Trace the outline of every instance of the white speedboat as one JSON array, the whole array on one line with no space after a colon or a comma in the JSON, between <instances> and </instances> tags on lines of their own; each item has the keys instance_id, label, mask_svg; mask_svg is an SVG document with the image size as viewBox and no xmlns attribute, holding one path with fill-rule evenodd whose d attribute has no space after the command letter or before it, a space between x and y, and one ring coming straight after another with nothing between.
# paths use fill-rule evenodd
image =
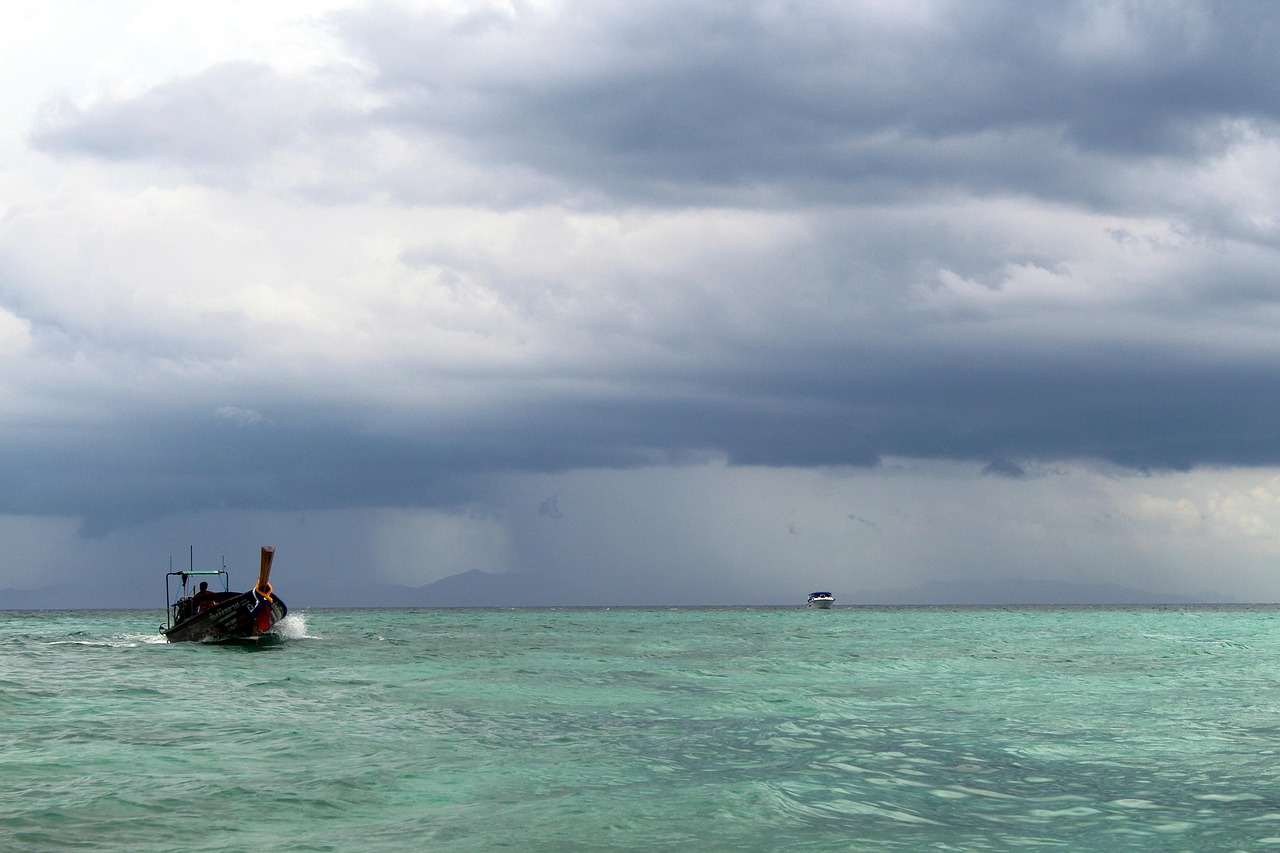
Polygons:
<instances>
[{"instance_id":1,"label":"white speedboat","mask_svg":"<svg viewBox=\"0 0 1280 853\"><path fill-rule=\"evenodd\" d=\"M834 601L834 597L830 592L822 591L818 591L810 594L807 601L807 606L811 608L825 609L829 609Z\"/></svg>"}]
</instances>

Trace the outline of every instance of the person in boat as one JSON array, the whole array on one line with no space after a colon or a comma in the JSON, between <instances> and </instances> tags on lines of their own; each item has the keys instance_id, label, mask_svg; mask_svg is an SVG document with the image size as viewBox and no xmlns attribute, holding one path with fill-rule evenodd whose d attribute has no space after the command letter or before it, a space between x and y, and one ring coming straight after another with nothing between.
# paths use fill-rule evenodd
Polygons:
<instances>
[{"instance_id":1,"label":"person in boat","mask_svg":"<svg viewBox=\"0 0 1280 853\"><path fill-rule=\"evenodd\" d=\"M193 597L193 604L197 613L202 612L206 609L214 604L216 600L216 594L208 589L208 582L201 582L198 591Z\"/></svg>"}]
</instances>

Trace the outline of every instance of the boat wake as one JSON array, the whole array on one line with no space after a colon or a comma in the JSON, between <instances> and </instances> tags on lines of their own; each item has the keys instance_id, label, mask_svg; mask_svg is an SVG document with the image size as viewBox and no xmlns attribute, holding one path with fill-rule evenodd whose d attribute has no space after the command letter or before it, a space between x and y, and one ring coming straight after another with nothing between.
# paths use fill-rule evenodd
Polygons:
<instances>
[{"instance_id":1,"label":"boat wake","mask_svg":"<svg viewBox=\"0 0 1280 853\"><path fill-rule=\"evenodd\" d=\"M51 646L62 646L67 645L74 646L97 647L109 647L129 645L135 645L130 643L115 643L107 641L67 640L58 640L56 641L46 641L42 645Z\"/></svg>"},{"instance_id":2,"label":"boat wake","mask_svg":"<svg viewBox=\"0 0 1280 853\"><path fill-rule=\"evenodd\" d=\"M141 645L158 644L163 644L167 641L162 635L140 634L129 634L105 640L58 640L44 642L45 646L59 646L66 645L90 647L123 648L133 648Z\"/></svg>"}]
</instances>

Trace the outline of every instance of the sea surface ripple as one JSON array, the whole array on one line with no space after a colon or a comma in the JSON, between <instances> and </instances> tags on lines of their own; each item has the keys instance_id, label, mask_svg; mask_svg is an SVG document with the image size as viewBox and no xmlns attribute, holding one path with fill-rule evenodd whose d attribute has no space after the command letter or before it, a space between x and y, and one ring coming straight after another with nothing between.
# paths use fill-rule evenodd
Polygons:
<instances>
[{"instance_id":1,"label":"sea surface ripple","mask_svg":"<svg viewBox=\"0 0 1280 853\"><path fill-rule=\"evenodd\" d=\"M1280 848L1280 610L1270 607L1092 608L837 608L825 612L798 608L311 610L290 616L282 643L256 648L161 643L153 611L0 611L0 850L270 851L775 851L1247 850Z\"/></svg>"}]
</instances>

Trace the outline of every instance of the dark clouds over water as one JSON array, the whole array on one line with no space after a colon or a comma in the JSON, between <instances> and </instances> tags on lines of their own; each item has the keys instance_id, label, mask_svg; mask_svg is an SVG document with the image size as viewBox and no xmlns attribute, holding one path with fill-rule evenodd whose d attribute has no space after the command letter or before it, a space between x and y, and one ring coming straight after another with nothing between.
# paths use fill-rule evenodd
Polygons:
<instances>
[{"instance_id":1,"label":"dark clouds over water","mask_svg":"<svg viewBox=\"0 0 1280 853\"><path fill-rule=\"evenodd\" d=\"M409 509L497 518L511 497L506 477L724 463L784 470L871 469L890 458L963 463L1012 483L1056 463L1112 466L1145 475L1280 463L1280 281L1277 14L1268 3L665 3L619 6L569 2L517 7L384 4L333 10L257 51L208 50L209 59L151 67L136 42L102 50L134 73L90 72L47 90L34 114L10 115L9 175L27 161L40 167L14 186L0 229L0 327L3 513L78 519L96 537L184 512Z\"/></svg>"}]
</instances>

